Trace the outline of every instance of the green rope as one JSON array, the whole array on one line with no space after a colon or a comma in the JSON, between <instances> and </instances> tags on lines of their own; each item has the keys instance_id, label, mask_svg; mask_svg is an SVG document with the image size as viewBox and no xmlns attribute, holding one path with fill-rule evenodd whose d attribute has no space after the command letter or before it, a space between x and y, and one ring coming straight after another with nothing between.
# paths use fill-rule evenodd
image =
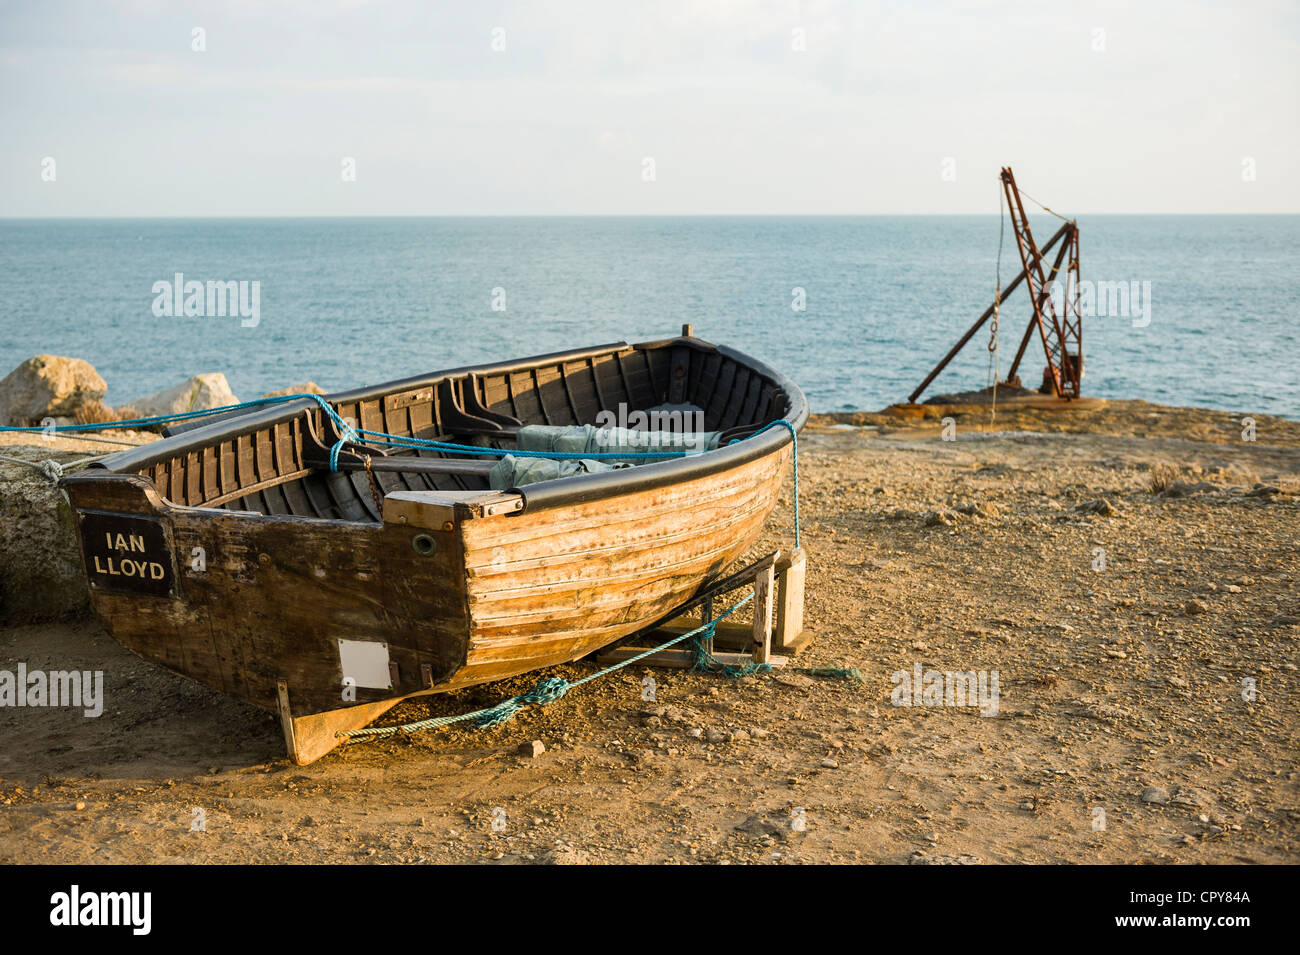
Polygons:
<instances>
[{"instance_id":1,"label":"green rope","mask_svg":"<svg viewBox=\"0 0 1300 955\"><path fill-rule=\"evenodd\" d=\"M715 674L732 679L739 679L746 676L773 672L773 667L767 663L748 662L742 665L732 664L725 664L715 658L705 646L705 641L713 636L712 631L708 635L700 634L693 638L690 648L694 655L691 671ZM840 679L850 682L865 682L858 668L806 667L786 667L787 672L796 672L816 677Z\"/></svg>"},{"instance_id":2,"label":"green rope","mask_svg":"<svg viewBox=\"0 0 1300 955\"><path fill-rule=\"evenodd\" d=\"M749 662L742 665L724 664L713 656L706 647L706 641L713 639L717 619L701 629L708 631L707 635L701 634L694 637L691 644L694 659L690 669L694 672L719 674L731 679L739 679L743 677L760 673L769 673L773 669L770 663Z\"/></svg>"},{"instance_id":3,"label":"green rope","mask_svg":"<svg viewBox=\"0 0 1300 955\"><path fill-rule=\"evenodd\" d=\"M388 736L401 732L409 733L419 730L439 727L472 720L477 728L486 728L507 722L528 705L545 705L563 697L569 690L631 665L672 646L707 631L711 634L718 623L753 599L752 592L712 621L625 660L572 682L559 677L549 677L540 681L529 691L506 699L493 706L453 716L436 717L407 724L381 727L370 727L336 733L341 737L359 737Z\"/></svg>"},{"instance_id":4,"label":"green rope","mask_svg":"<svg viewBox=\"0 0 1300 955\"><path fill-rule=\"evenodd\" d=\"M573 682L560 677L548 677L541 680L530 690L508 698L492 706L457 715L436 717L399 725L367 728L337 732L336 737L385 737L400 733L408 733L470 721L479 729L493 727L507 722L529 705L545 706L562 698L572 689L629 666L683 641L690 640L694 659L691 671L721 674L734 679L753 674L773 672L772 665L765 663L749 663L742 665L722 664L707 651L702 641L713 638L717 624L754 599L752 592L710 622ZM858 668L789 668L813 676L843 679L852 682L864 682Z\"/></svg>"}]
</instances>

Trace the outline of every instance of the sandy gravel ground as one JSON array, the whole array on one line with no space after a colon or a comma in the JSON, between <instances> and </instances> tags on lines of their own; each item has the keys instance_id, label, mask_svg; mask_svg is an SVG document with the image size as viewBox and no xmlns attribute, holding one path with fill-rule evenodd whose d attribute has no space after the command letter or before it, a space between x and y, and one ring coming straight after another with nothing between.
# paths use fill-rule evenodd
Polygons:
<instances>
[{"instance_id":1,"label":"sandy gravel ground","mask_svg":"<svg viewBox=\"0 0 1300 955\"><path fill-rule=\"evenodd\" d=\"M807 622L818 636L799 664L859 667L864 683L839 682L786 671L742 680L634 667L493 730L445 730L348 746L305 768L287 762L275 719L141 661L111 642L91 617L0 632L0 668L103 669L108 706L97 720L63 709L0 709L0 862L45 862L938 863L1294 863L1300 860L1298 641L1300 637L1300 424L1256 415L1255 441L1243 441L1241 416L1115 401L1082 413L1026 412L931 408L914 414L818 417L801 438L803 531L810 562ZM997 714L971 706L893 706L894 674L921 670L998 672ZM487 705L533 684L535 675L393 710L394 722ZM781 547L793 530L788 497L761 544ZM656 680L656 701L642 700L644 676ZM592 671L582 662L553 671L571 677ZM547 749L534 757L517 748L535 739Z\"/></svg>"}]
</instances>

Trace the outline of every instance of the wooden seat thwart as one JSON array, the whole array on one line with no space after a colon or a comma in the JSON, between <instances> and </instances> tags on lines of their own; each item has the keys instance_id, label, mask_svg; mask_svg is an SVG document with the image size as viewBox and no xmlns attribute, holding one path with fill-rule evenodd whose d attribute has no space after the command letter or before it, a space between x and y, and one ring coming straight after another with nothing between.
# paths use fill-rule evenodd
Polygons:
<instances>
[{"instance_id":1,"label":"wooden seat thwart","mask_svg":"<svg viewBox=\"0 0 1300 955\"><path fill-rule=\"evenodd\" d=\"M419 527L439 527L450 521L506 515L522 510L525 500L519 493L468 490L464 491L427 491L391 492L385 496L383 504L383 520L387 523L409 524Z\"/></svg>"}]
</instances>

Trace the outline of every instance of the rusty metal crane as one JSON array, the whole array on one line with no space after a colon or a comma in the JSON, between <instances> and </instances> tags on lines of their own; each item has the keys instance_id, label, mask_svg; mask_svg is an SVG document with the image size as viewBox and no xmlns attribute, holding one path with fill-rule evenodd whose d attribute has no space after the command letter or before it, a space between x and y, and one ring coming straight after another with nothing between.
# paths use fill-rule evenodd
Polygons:
<instances>
[{"instance_id":1,"label":"rusty metal crane","mask_svg":"<svg viewBox=\"0 0 1300 955\"><path fill-rule=\"evenodd\" d=\"M911 394L908 399L912 404L989 319L997 315L1003 302L1023 282L1027 282L1033 311L1004 385L1019 385L1018 368L1036 330L1043 347L1046 361L1040 390L1066 400L1080 398L1083 369L1082 318L1079 302L1079 255L1077 222L1066 219L1029 197L1044 210L1063 219L1063 224L1041 249L1035 242L1023 204L1024 195L1017 186L1010 167L1003 167L1000 176L1023 269L1004 289L1000 289L991 305ZM1044 272L1045 257L1059 242L1060 246L1049 269ZM1063 295L1052 295L1064 263Z\"/></svg>"}]
</instances>

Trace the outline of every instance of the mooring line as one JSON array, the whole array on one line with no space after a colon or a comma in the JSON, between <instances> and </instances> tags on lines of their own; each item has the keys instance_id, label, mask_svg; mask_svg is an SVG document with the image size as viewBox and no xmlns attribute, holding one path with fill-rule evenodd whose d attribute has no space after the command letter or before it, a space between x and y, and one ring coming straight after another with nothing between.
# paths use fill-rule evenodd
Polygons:
<instances>
[{"instance_id":1,"label":"mooring line","mask_svg":"<svg viewBox=\"0 0 1300 955\"><path fill-rule=\"evenodd\" d=\"M571 682L559 677L543 678L529 691L506 699L493 706L454 716L437 717L395 726L373 727L337 732L336 737L355 737L388 736L400 732L412 732L423 729L439 727L473 719L477 728L485 728L507 722L528 704L545 705L561 698L571 689L622 669L685 640L706 632L712 633L717 624L753 599L752 591L715 619L697 628L580 679Z\"/></svg>"},{"instance_id":2,"label":"mooring line","mask_svg":"<svg viewBox=\"0 0 1300 955\"><path fill-rule=\"evenodd\" d=\"M705 453L678 449L655 452L595 452L584 454L550 451L527 451L500 449L407 437L351 427L321 395L305 393L261 398L221 407L102 423L44 426L0 426L0 432L27 433L64 433L73 434L111 430L129 430L183 421L301 399L313 400L335 426L341 438L330 448L329 465L331 472L338 472L338 456L346 444L362 444L361 437L366 436L372 443L414 449L426 449L458 454L528 457L562 460L585 459L670 458ZM775 427L784 427L791 433L794 500L795 547L799 548L801 541L799 497L798 438L794 424L783 418L769 423L745 438L736 438L730 444L758 436ZM87 458L86 462L99 458Z\"/></svg>"}]
</instances>

